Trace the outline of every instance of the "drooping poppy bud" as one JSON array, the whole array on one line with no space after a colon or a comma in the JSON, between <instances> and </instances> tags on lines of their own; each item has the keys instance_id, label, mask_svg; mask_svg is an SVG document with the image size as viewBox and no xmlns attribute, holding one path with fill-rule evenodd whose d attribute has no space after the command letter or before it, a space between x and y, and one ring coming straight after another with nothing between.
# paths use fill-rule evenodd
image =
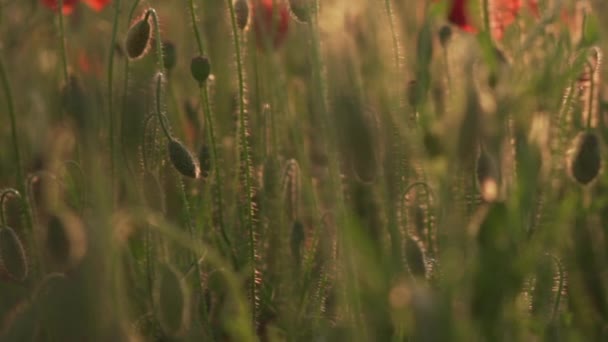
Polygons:
<instances>
[{"instance_id":1,"label":"drooping poppy bud","mask_svg":"<svg viewBox=\"0 0 608 342\"><path fill-rule=\"evenodd\" d=\"M186 147L182 143L175 139L170 139L168 145L169 157L173 165L178 172L183 175L192 178L198 178L200 173L200 169L196 161Z\"/></svg>"},{"instance_id":2,"label":"drooping poppy bud","mask_svg":"<svg viewBox=\"0 0 608 342\"><path fill-rule=\"evenodd\" d=\"M595 133L589 132L585 132L579 134L574 141L574 148L572 156L569 162L569 171L574 179L581 185L586 185L593 181L597 177L600 172L601 166L600 139Z\"/></svg>"},{"instance_id":3,"label":"drooping poppy bud","mask_svg":"<svg viewBox=\"0 0 608 342\"><path fill-rule=\"evenodd\" d=\"M125 43L125 47L127 52L127 56L131 59L137 59L142 57L146 54L149 49L151 38L151 30L150 19L148 15L146 14L136 21L130 28L127 34Z\"/></svg>"}]
</instances>

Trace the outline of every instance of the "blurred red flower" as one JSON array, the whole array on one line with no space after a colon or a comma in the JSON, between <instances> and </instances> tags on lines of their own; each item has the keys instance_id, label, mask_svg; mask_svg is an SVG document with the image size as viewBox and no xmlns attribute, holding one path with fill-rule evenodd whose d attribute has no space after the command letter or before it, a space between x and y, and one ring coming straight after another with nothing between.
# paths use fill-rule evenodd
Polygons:
<instances>
[{"instance_id":1,"label":"blurred red flower","mask_svg":"<svg viewBox=\"0 0 608 342\"><path fill-rule=\"evenodd\" d=\"M261 47L265 46L267 40L272 43L275 48L281 45L285 39L287 34L289 18L289 10L285 1L277 0L257 0L253 7L253 23L258 45Z\"/></svg>"},{"instance_id":2,"label":"blurred red flower","mask_svg":"<svg viewBox=\"0 0 608 342\"><path fill-rule=\"evenodd\" d=\"M82 0L83 2L96 11L100 11L112 1L110 0ZM68 15L72 13L75 7L80 1L80 0L63 0L62 12L64 15ZM57 10L59 1L57 0L42 0L42 3L46 6L54 10Z\"/></svg>"},{"instance_id":3,"label":"blurred red flower","mask_svg":"<svg viewBox=\"0 0 608 342\"><path fill-rule=\"evenodd\" d=\"M520 13L523 0L490 0L489 2L490 24L492 35L495 39L499 40L503 38L506 28L514 22L516 18ZM540 13L537 0L527 0L527 6L534 17L539 18Z\"/></svg>"},{"instance_id":4,"label":"blurred red flower","mask_svg":"<svg viewBox=\"0 0 608 342\"><path fill-rule=\"evenodd\" d=\"M493 37L498 40L503 39L505 29L513 23L520 12L524 2L526 2L528 8L533 15L538 18L540 14L537 0L488 0L491 32ZM449 22L455 25L465 31L473 33L478 32L469 20L467 12L468 0L451 0L451 5L448 17Z\"/></svg>"},{"instance_id":5,"label":"blurred red flower","mask_svg":"<svg viewBox=\"0 0 608 342\"><path fill-rule=\"evenodd\" d=\"M475 27L472 26L469 20L466 10L467 0L452 0L452 5L448 15L448 19L451 23L468 32L474 33L477 31Z\"/></svg>"}]
</instances>

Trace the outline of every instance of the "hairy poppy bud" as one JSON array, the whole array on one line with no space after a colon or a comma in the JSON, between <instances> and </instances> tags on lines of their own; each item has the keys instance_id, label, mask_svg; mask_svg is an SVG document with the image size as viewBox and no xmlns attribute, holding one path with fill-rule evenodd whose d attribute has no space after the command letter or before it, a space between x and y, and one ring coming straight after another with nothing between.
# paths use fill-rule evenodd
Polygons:
<instances>
[{"instance_id":1,"label":"hairy poppy bud","mask_svg":"<svg viewBox=\"0 0 608 342\"><path fill-rule=\"evenodd\" d=\"M197 56L192 59L191 64L191 73L193 78L200 83L205 82L208 78L210 74L210 63L208 58L204 56Z\"/></svg>"},{"instance_id":2,"label":"hairy poppy bud","mask_svg":"<svg viewBox=\"0 0 608 342\"><path fill-rule=\"evenodd\" d=\"M237 26L240 30L244 30L247 26L249 19L249 5L247 0L235 0L234 3L234 8L236 19Z\"/></svg>"},{"instance_id":3,"label":"hairy poppy bud","mask_svg":"<svg viewBox=\"0 0 608 342\"><path fill-rule=\"evenodd\" d=\"M198 178L200 171L199 167L192 155L188 150L182 143L175 139L170 139L168 145L168 150L170 159L176 170L183 175L189 177L194 178Z\"/></svg>"},{"instance_id":4,"label":"hairy poppy bud","mask_svg":"<svg viewBox=\"0 0 608 342\"><path fill-rule=\"evenodd\" d=\"M585 185L593 181L599 174L601 166L600 141L598 136L591 132L580 133L575 139L573 153L569 165L569 170L573 178L580 184Z\"/></svg>"},{"instance_id":5,"label":"hairy poppy bud","mask_svg":"<svg viewBox=\"0 0 608 342\"><path fill-rule=\"evenodd\" d=\"M125 44L127 55L130 59L137 59L142 57L146 54L149 49L151 37L151 26L149 20L149 16L146 14L132 25L127 33Z\"/></svg>"}]
</instances>

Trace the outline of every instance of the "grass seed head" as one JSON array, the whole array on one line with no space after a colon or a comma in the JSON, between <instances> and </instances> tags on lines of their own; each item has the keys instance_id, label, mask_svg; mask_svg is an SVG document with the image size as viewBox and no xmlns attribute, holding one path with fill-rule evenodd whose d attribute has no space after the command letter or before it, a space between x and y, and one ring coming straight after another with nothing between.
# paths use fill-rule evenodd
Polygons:
<instances>
[{"instance_id":1,"label":"grass seed head","mask_svg":"<svg viewBox=\"0 0 608 342\"><path fill-rule=\"evenodd\" d=\"M586 185L595 180L600 172L601 166L600 141L598 136L594 133L590 132L585 132L579 134L575 139L572 157L569 163L569 170L573 178L581 185Z\"/></svg>"},{"instance_id":2,"label":"grass seed head","mask_svg":"<svg viewBox=\"0 0 608 342\"><path fill-rule=\"evenodd\" d=\"M200 83L204 83L208 79L211 72L209 59L204 56L197 56L191 59L191 74L194 79Z\"/></svg>"},{"instance_id":3,"label":"grass seed head","mask_svg":"<svg viewBox=\"0 0 608 342\"><path fill-rule=\"evenodd\" d=\"M19 237L11 227L5 226L0 227L0 279L5 279L7 278L16 281L21 281L25 280L28 274L28 262L24 247Z\"/></svg>"},{"instance_id":4,"label":"grass seed head","mask_svg":"<svg viewBox=\"0 0 608 342\"><path fill-rule=\"evenodd\" d=\"M168 145L168 150L170 159L176 170L181 174L188 177L193 178L198 178L200 173L200 169L197 163L190 152L182 143L175 139L170 139Z\"/></svg>"},{"instance_id":5,"label":"grass seed head","mask_svg":"<svg viewBox=\"0 0 608 342\"><path fill-rule=\"evenodd\" d=\"M149 49L151 38L151 28L149 16L146 14L136 21L128 30L125 44L125 48L127 55L130 59L138 59L144 56Z\"/></svg>"},{"instance_id":6,"label":"grass seed head","mask_svg":"<svg viewBox=\"0 0 608 342\"><path fill-rule=\"evenodd\" d=\"M234 3L234 9L236 18L236 22L238 27L240 30L244 30L247 26L249 19L249 4L247 0L235 0Z\"/></svg>"}]
</instances>

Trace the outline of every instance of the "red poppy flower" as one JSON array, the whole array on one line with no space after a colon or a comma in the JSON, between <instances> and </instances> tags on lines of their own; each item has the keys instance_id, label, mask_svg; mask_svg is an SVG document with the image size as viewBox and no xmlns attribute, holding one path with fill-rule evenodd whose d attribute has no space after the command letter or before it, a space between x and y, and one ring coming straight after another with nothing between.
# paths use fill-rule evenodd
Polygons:
<instances>
[{"instance_id":1,"label":"red poppy flower","mask_svg":"<svg viewBox=\"0 0 608 342\"><path fill-rule=\"evenodd\" d=\"M94 10L97 11L101 11L105 7L112 1L110 0L82 0L82 1Z\"/></svg>"},{"instance_id":2,"label":"red poppy flower","mask_svg":"<svg viewBox=\"0 0 608 342\"><path fill-rule=\"evenodd\" d=\"M471 24L468 17L466 10L466 0L452 0L452 5L448 17L449 22L468 32L474 33L477 31Z\"/></svg>"},{"instance_id":3,"label":"red poppy flower","mask_svg":"<svg viewBox=\"0 0 608 342\"><path fill-rule=\"evenodd\" d=\"M258 46L262 47L266 45L267 41L271 42L275 48L281 45L285 39L287 34L289 18L289 11L285 1L277 0L257 0L253 7L253 23L258 45Z\"/></svg>"},{"instance_id":4,"label":"red poppy flower","mask_svg":"<svg viewBox=\"0 0 608 342\"><path fill-rule=\"evenodd\" d=\"M490 24L492 32L492 36L496 39L499 40L503 38L506 28L514 22L516 18L520 13L522 6L522 0L493 0L489 2ZM527 6L531 13L537 18L539 17L540 13L537 0L527 0Z\"/></svg>"},{"instance_id":5,"label":"red poppy flower","mask_svg":"<svg viewBox=\"0 0 608 342\"><path fill-rule=\"evenodd\" d=\"M100 11L112 1L110 0L81 0L83 2L96 11ZM68 15L72 13L75 7L80 0L63 0L62 12L64 15ZM59 1L57 0L42 0L42 3L46 6L54 10L57 10Z\"/></svg>"}]
</instances>

